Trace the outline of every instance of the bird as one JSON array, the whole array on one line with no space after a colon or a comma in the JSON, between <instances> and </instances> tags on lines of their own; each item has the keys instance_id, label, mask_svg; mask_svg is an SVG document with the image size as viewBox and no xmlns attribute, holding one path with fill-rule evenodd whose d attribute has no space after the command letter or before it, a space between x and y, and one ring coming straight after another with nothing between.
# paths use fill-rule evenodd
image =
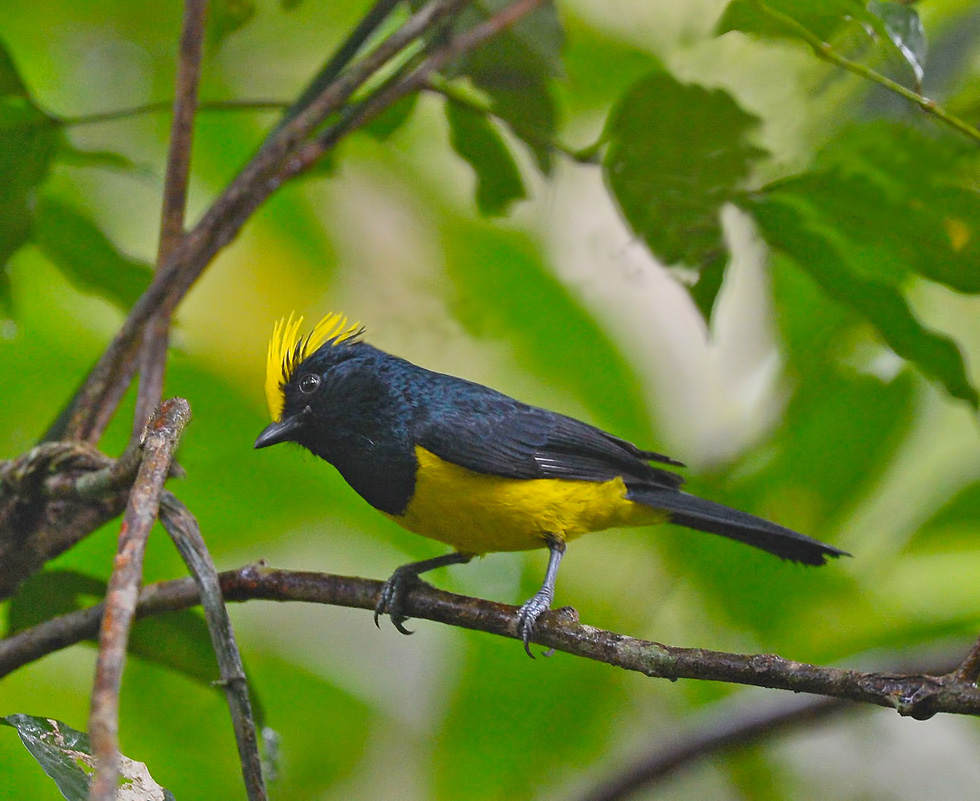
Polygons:
<instances>
[{"instance_id":1,"label":"bird","mask_svg":"<svg viewBox=\"0 0 980 801\"><path fill-rule=\"evenodd\" d=\"M613 527L670 523L732 539L791 561L815 566L849 553L759 517L683 492L684 477L667 468L685 465L665 455L647 450L575 418L522 402L481 384L423 368L364 342L364 329L340 313L329 313L303 335L303 318L291 314L275 323L267 354L265 393L272 421L254 441L256 450L287 441L298 444L335 467L350 486L370 505L405 529L451 546L450 553L400 566L382 586L373 619L387 614L398 631L409 635L403 605L407 592L431 569L468 562L487 553L548 549L549 559L541 588L517 610L516 631L528 655L537 620L552 606L558 569L569 542L584 534Z\"/></svg>"}]
</instances>

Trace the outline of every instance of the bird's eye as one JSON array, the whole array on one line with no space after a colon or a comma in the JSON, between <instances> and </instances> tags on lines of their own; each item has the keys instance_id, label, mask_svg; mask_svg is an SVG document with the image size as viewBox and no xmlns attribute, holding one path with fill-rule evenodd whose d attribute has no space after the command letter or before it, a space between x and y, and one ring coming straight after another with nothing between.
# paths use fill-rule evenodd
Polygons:
<instances>
[{"instance_id":1,"label":"bird's eye","mask_svg":"<svg viewBox=\"0 0 980 801\"><path fill-rule=\"evenodd\" d=\"M313 373L303 375L299 380L298 387L303 394L310 394L316 391L320 383L320 376Z\"/></svg>"}]
</instances>

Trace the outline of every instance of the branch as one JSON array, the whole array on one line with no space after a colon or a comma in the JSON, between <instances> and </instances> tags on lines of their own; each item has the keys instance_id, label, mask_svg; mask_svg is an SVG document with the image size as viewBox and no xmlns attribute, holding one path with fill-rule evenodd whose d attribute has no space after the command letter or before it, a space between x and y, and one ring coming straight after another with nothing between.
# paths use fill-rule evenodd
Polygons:
<instances>
[{"instance_id":1,"label":"branch","mask_svg":"<svg viewBox=\"0 0 980 801\"><path fill-rule=\"evenodd\" d=\"M264 781L249 690L240 654L223 598L218 575L203 539L197 521L185 506L170 492L164 491L161 500L161 520L185 561L201 593L204 610L221 675L221 683L225 691L231 713L247 795L250 801L265 801L267 794Z\"/></svg>"},{"instance_id":2,"label":"branch","mask_svg":"<svg viewBox=\"0 0 980 801\"><path fill-rule=\"evenodd\" d=\"M340 112L351 96L376 74L389 60L443 24L471 0L432 0L398 29L335 80L307 108L271 137L195 226L180 241L160 269L59 419L44 436L47 441L64 438L96 441L108 423L133 374L146 324L160 308L174 308L222 248L234 239L251 214L290 176L286 164L311 165L312 159L298 160L295 155L328 118ZM46 561L120 513L126 497L121 493L112 498L102 498L82 506L72 501L30 507L33 515L19 515L18 521L30 520L35 528L23 524L18 530L16 539L42 544L14 567L12 580L0 575L0 599L13 592L18 582L35 571ZM477 29L479 36L464 36L440 57L443 61L483 42L520 13L526 13L539 3L517 3ZM386 97L371 96L371 104L362 108L361 121L380 110L395 94ZM333 143L356 127L356 123L333 129ZM7 532L4 528L4 510L0 507L0 541ZM329 144L320 144L312 157L313 161ZM417 86L417 82L398 89L406 92Z\"/></svg>"},{"instance_id":3,"label":"branch","mask_svg":"<svg viewBox=\"0 0 980 801\"><path fill-rule=\"evenodd\" d=\"M398 4L401 0L377 0L374 4L302 93L298 99L287 108L276 130L278 130L294 118L331 84L356 55Z\"/></svg>"},{"instance_id":4,"label":"branch","mask_svg":"<svg viewBox=\"0 0 980 801\"><path fill-rule=\"evenodd\" d=\"M90 790L90 801L111 801L115 799L119 768L118 725L119 694L130 629L138 599L145 543L156 519L163 485L168 476L173 453L182 431L190 417L190 408L185 400L178 398L166 402L148 426L143 447L144 454L122 523L117 553L106 596L89 722L89 735L97 766Z\"/></svg>"},{"instance_id":5,"label":"branch","mask_svg":"<svg viewBox=\"0 0 980 801\"><path fill-rule=\"evenodd\" d=\"M86 442L46 442L13 460L0 462L0 601L12 595L22 581L39 570L43 564L69 548L86 535L122 512L142 458L140 443L132 443L118 459L112 459ZM180 477L184 474L176 464L171 464L170 477Z\"/></svg>"},{"instance_id":6,"label":"branch","mask_svg":"<svg viewBox=\"0 0 980 801\"><path fill-rule=\"evenodd\" d=\"M186 0L180 44L171 130L164 185L156 269L160 271L183 236L193 137L193 128L198 96L204 33L208 0ZM173 305L165 303L151 318L143 335L139 385L134 414L133 438L138 436L162 397Z\"/></svg>"},{"instance_id":7,"label":"branch","mask_svg":"<svg viewBox=\"0 0 980 801\"><path fill-rule=\"evenodd\" d=\"M710 680L810 693L896 709L902 715L924 720L940 712L980 715L980 692L974 684L959 681L955 673L935 676L922 673L902 674L858 671L810 665L767 654L745 655L666 645L637 639L577 623L575 611L567 607L544 614L536 628L533 641L543 646L657 678ZM220 574L222 592L229 601L256 599L309 602L374 611L382 583L366 579L250 566ZM405 612L410 616L517 639L516 607L449 593L422 583L405 597ZM95 607L61 616L0 642L0 677L52 651L93 636L92 620L98 613ZM151 585L144 590L137 613L144 615L187 608L198 604L198 591L189 578Z\"/></svg>"},{"instance_id":8,"label":"branch","mask_svg":"<svg viewBox=\"0 0 980 801\"><path fill-rule=\"evenodd\" d=\"M427 87L431 76L464 53L480 46L543 4L544 0L520 0L451 40L421 63L416 69L405 76L397 76L359 104L350 108L340 121L327 129L313 141L308 143L284 167L277 176L277 180L286 181L301 174L314 165L323 154L333 148L347 134L370 121L391 105L409 94L423 90Z\"/></svg>"},{"instance_id":9,"label":"branch","mask_svg":"<svg viewBox=\"0 0 980 801\"><path fill-rule=\"evenodd\" d=\"M581 797L581 801L620 801L641 790L647 790L661 779L704 760L764 742L782 734L802 728L810 729L812 723L845 713L852 713L866 707L841 699L816 696L793 696L763 706L758 703L756 696L736 696L729 702L716 704L700 724L686 732L673 732L669 743L655 748L652 752L607 781L600 783ZM931 648L925 653L902 658L899 667L901 673L920 672L933 670L946 675L953 664L946 654L938 654Z\"/></svg>"},{"instance_id":10,"label":"branch","mask_svg":"<svg viewBox=\"0 0 980 801\"><path fill-rule=\"evenodd\" d=\"M0 468L0 600L12 595L22 581L39 570L45 562L69 548L89 533L121 513L126 504L128 484L135 473L139 458L138 448L132 448L117 462L85 443L73 442L43 443Z\"/></svg>"},{"instance_id":11,"label":"branch","mask_svg":"<svg viewBox=\"0 0 980 801\"><path fill-rule=\"evenodd\" d=\"M97 440L101 433L96 424L108 402L118 394L116 387L125 376L138 352L138 345L148 320L162 307L174 308L220 250L232 241L250 216L282 183L279 175L301 146L329 116L339 111L355 92L392 58L472 0L432 0L373 50L336 79L305 109L270 138L174 250L147 290L134 305L114 339L105 350L71 405L64 432L55 431L59 438Z\"/></svg>"},{"instance_id":12,"label":"branch","mask_svg":"<svg viewBox=\"0 0 980 801\"><path fill-rule=\"evenodd\" d=\"M154 114L173 110L176 100L156 102L109 111L76 116L76 117L60 117L57 122L64 127L75 127L100 124L128 119L150 114ZM285 111L291 104L287 101L268 99L256 100L231 100L202 102L197 105L197 112ZM27 121L26 125L38 127L47 123L43 121Z\"/></svg>"},{"instance_id":13,"label":"branch","mask_svg":"<svg viewBox=\"0 0 980 801\"><path fill-rule=\"evenodd\" d=\"M960 682L976 685L980 676L980 638L974 644L969 653L962 663L956 669L953 674Z\"/></svg>"},{"instance_id":14,"label":"branch","mask_svg":"<svg viewBox=\"0 0 980 801\"><path fill-rule=\"evenodd\" d=\"M761 710L754 708L739 714L729 709L714 712L708 722L687 733L672 733L669 742L606 782L591 789L581 797L581 801L621 801L642 790L649 790L650 785L698 761L764 741L791 730L808 727L811 723L859 708L843 699L816 697L794 698Z\"/></svg>"},{"instance_id":15,"label":"branch","mask_svg":"<svg viewBox=\"0 0 980 801\"><path fill-rule=\"evenodd\" d=\"M831 45L823 41L805 26L790 15L771 7L764 2L758 1L755 6L763 13L792 30L811 47L817 57L879 85L917 105L925 112L934 116L950 127L980 144L980 130L942 108L935 101L909 89L897 82L860 63L847 58L835 51Z\"/></svg>"}]
</instances>

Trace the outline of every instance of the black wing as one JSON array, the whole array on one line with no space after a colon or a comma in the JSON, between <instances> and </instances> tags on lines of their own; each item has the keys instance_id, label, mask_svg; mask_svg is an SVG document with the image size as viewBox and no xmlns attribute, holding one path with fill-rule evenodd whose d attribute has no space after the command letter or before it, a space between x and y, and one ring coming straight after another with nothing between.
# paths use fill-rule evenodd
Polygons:
<instances>
[{"instance_id":1,"label":"black wing","mask_svg":"<svg viewBox=\"0 0 980 801\"><path fill-rule=\"evenodd\" d=\"M426 371L428 377L412 385L424 393L411 399L414 415L410 427L414 442L447 461L481 473L514 478L561 478L601 482L622 476L631 500L667 512L671 521L687 527L735 539L784 558L813 565L823 564L827 557L843 556L846 552L763 519L677 490L684 480L676 474L650 465L649 461L680 465L664 455L638 449L632 444L578 420L520 402L477 384Z\"/></svg>"},{"instance_id":2,"label":"black wing","mask_svg":"<svg viewBox=\"0 0 980 801\"><path fill-rule=\"evenodd\" d=\"M679 487L684 481L679 475L648 465L650 460L675 465L680 463L654 452L641 450L628 442L573 418L522 403L483 386L440 374L431 374L432 382L427 388L425 403L418 405L412 425L412 434L415 442L445 460L481 473L514 478L558 478L602 482L618 477L668 488Z\"/></svg>"}]
</instances>

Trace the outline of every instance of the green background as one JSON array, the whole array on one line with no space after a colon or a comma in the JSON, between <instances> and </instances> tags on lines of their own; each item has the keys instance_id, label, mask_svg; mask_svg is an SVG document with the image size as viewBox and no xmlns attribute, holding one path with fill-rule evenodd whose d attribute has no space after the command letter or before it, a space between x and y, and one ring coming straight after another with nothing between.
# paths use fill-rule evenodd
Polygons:
<instances>
[{"instance_id":1,"label":"green background","mask_svg":"<svg viewBox=\"0 0 980 801\"><path fill-rule=\"evenodd\" d=\"M724 2L581 3L558 6L566 34L562 75L551 87L569 150L609 138L609 159L684 201L646 206L598 168L553 152L550 178L539 173L534 152L499 126L529 196L481 183L480 209L506 218L479 215L473 169L453 153L442 98L426 94L390 138L355 134L332 157L332 169L278 191L215 262L178 311L166 391L189 399L194 415L178 454L188 478L170 485L198 518L219 570L264 559L272 566L384 578L400 563L441 554L441 546L407 534L369 509L329 466L296 449L251 450L267 418L263 393L265 346L274 321L294 309L311 321L334 309L363 322L370 342L433 369L458 374L583 419L686 462L691 490L805 531L855 555L818 570L788 564L722 539L671 528L605 532L574 542L562 566L556 603L575 605L585 623L656 641L854 667L888 667L914 657L964 654L980 628L980 450L970 395L980 344L972 243L958 250L938 233L952 217L976 227L972 195L950 199L951 183L973 185L975 144L937 134L938 124L817 60L801 44L716 33ZM700 683L655 681L563 655L531 662L516 643L416 620L411 639L357 610L252 602L231 607L250 677L281 747L273 798L574 798L639 757L708 721L778 701L778 693ZM43 223L8 263L9 308L0 328L0 456L10 458L32 447L114 333L153 259L169 116L150 114L66 128L73 148L119 155L58 159L38 194ZM647 792L650 798L870 798L971 797L980 732L972 719L909 721L878 709L857 711L779 742L719 757ZM47 112L67 119L170 99L181 8L177 2L0 3L0 34L32 99ZM120 744L179 799L242 797L234 744L222 696L199 678L215 676L178 619L144 635L183 670L135 656L126 667ZM362 3L305 0L292 10L259 1L247 26L208 46L201 100L291 100L364 10ZM946 1L921 7L931 48L926 90L974 123L980 116L980 19L970 3ZM85 729L95 649L76 645L0 681L0 715L29 712ZM195 141L189 216L195 219L261 142L275 112L202 111ZM496 555L431 576L447 589L518 604L537 588L546 561L544 553ZM10 729L0 728L0 800L59 797ZM49 566L108 578L118 526L111 523ZM667 261L721 271L717 248L734 253L708 327L699 314L715 297L683 290L691 270L663 271L643 242ZM891 306L876 317L868 298L883 285L922 323L957 342L966 371ZM185 574L163 530L155 530L146 557L147 582ZM844 35L841 48L908 84L908 64ZM696 152L737 144L737 158L714 172L659 143L682 142ZM102 443L110 455L122 449L131 424L123 411ZM703 101L707 112L689 129L674 119ZM450 117L456 136L478 124L458 109ZM73 212L94 223L106 241L73 227ZM723 172L726 191L701 202ZM500 157L488 143L471 160ZM692 176L679 189L669 168ZM85 277L90 261L112 271Z\"/></svg>"}]
</instances>

